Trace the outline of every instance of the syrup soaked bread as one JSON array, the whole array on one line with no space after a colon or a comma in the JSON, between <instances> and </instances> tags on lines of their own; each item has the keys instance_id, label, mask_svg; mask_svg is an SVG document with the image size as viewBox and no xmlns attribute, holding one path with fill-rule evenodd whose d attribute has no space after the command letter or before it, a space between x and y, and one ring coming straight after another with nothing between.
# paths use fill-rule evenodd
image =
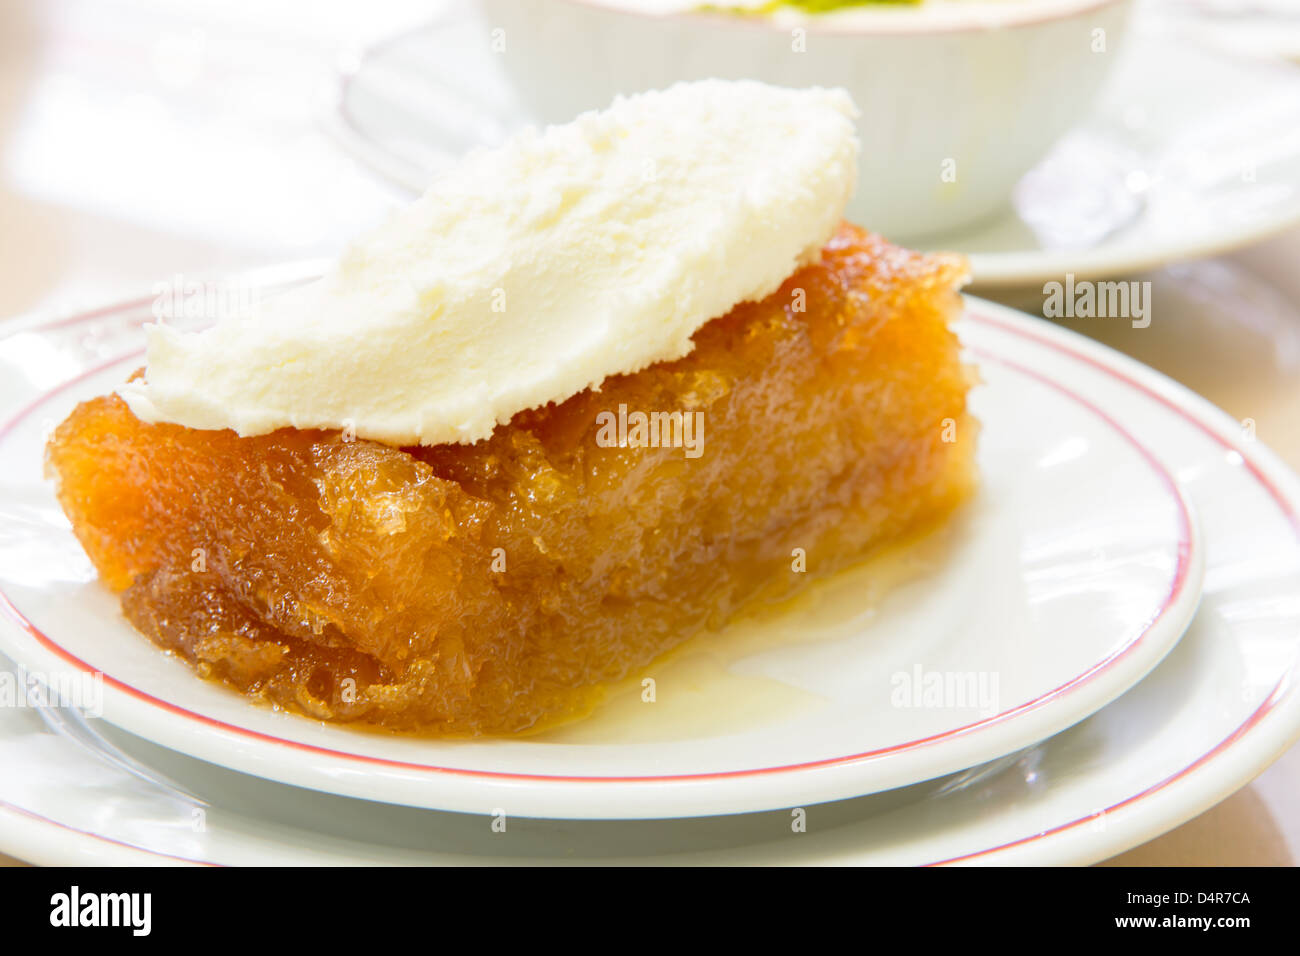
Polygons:
<instances>
[{"instance_id":1,"label":"syrup soaked bread","mask_svg":"<svg viewBox=\"0 0 1300 956\"><path fill-rule=\"evenodd\" d=\"M241 692L311 716L431 735L508 734L588 713L602 688L759 601L780 598L949 512L972 492L975 424L967 415L968 374L948 324L959 308L960 257L911 253L846 223L824 249L820 261L796 271L770 298L741 305L700 328L689 356L619 376L563 402L519 413L477 444L395 448L336 432L284 429L258 437L139 421L116 395L83 402L56 431L46 452L63 508L105 583L120 593L125 616L150 639Z\"/></svg>"}]
</instances>

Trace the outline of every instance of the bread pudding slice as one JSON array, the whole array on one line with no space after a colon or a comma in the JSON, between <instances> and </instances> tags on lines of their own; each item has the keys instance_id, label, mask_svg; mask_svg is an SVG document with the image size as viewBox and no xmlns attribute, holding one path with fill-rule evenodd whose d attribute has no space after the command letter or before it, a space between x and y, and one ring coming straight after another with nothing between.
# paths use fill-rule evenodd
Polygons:
<instances>
[{"instance_id":1,"label":"bread pudding slice","mask_svg":"<svg viewBox=\"0 0 1300 956\"><path fill-rule=\"evenodd\" d=\"M965 266L960 257L911 253L846 223L820 255L764 301L743 304L699 329L687 357L616 376L563 402L519 413L477 444L395 448L334 431L283 429L258 437L139 421L116 395L83 402L56 431L48 446L48 464L74 531L130 621L153 641L241 692L317 718L433 735L510 734L589 713L603 686L640 670L666 651L760 602L781 598L950 511L972 492L975 424L967 414L968 373L948 324L958 311ZM638 412L663 425L658 443L639 424Z\"/></svg>"}]
</instances>

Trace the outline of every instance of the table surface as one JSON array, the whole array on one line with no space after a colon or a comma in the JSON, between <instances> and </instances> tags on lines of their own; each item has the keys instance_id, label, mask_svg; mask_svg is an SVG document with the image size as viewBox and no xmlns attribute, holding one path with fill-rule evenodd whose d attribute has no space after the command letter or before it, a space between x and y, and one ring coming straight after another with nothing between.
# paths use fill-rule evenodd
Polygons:
<instances>
[{"instance_id":1,"label":"table surface","mask_svg":"<svg viewBox=\"0 0 1300 956\"><path fill-rule=\"evenodd\" d=\"M0 5L0 318L38 310L64 313L134 293L177 274L201 277L289 260L332 255L345 239L386 216L404 198L351 161L331 140L320 122L339 50L372 41L430 17L429 0L372 0L265 4L255 0L13 0ZM1173 266L1141 277L1153 282L1151 327L1137 330L1124 321L1080 320L1073 327L1168 373L1239 418L1254 418L1259 438L1300 467L1300 229L1228 256ZM1110 862L1137 865L1293 865L1300 854L1300 750L1297 745L1241 791L1187 824ZM1012 306L1041 311L1041 290L998 296ZM0 855L0 866L19 863Z\"/></svg>"}]
</instances>

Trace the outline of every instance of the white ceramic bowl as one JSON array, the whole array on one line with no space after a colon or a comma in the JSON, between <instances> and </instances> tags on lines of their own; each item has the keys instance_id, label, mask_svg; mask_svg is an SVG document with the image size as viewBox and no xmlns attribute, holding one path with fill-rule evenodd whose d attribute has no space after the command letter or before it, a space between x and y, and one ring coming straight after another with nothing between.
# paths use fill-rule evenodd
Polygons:
<instances>
[{"instance_id":1,"label":"white ceramic bowl","mask_svg":"<svg viewBox=\"0 0 1300 956\"><path fill-rule=\"evenodd\" d=\"M615 95L665 87L676 81L712 77L758 79L785 86L844 86L862 111L859 126L863 144L858 191L850 217L888 237L909 241L951 232L995 213L1008 199L1015 183L1086 110L1117 53L1131 0L927 0L919 6L869 7L816 16L785 13L763 17L693 12L652 13L679 0L480 0L509 74L526 109L542 122L565 122L584 110L606 107Z\"/></svg>"}]
</instances>

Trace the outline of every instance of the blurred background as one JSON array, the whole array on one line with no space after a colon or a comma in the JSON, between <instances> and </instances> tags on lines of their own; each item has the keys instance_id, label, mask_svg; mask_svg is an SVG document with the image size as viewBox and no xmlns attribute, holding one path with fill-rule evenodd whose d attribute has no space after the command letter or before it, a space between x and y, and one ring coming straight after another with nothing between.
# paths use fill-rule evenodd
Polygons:
<instances>
[{"instance_id":1,"label":"blurred background","mask_svg":"<svg viewBox=\"0 0 1300 956\"><path fill-rule=\"evenodd\" d=\"M209 277L251 267L333 255L351 237L409 200L423 175L475 142L494 141L520 120L518 99L473 44L489 42L468 4L427 0L0 0L0 324L19 315L70 313L143 292L175 274ZM1254 197L1253 235L1224 204L1205 232L1239 236L1228 249L1187 250L1169 237L1187 231L1186 219L1086 265L1089 247L1122 235L1153 208L1150 171L1121 164L1111 139L1104 154L1080 152L1103 140L1094 137L1040 165L1018 188L1019 218L1012 232L989 230L969 240L991 270L974 291L1035 314L1043 312L1043 279L1076 254L1091 276L1121 273L1152 283L1152 323L1141 330L1124 321L1074 320L1066 323L1173 376L1239 418L1255 420L1258 437L1300 468L1300 230L1286 214L1300 193L1277 164L1252 184L1268 188L1231 194ZM1129 51L1159 49L1164 30L1182 49L1231 58L1241 82L1261 84L1222 115L1244 117L1263 102L1271 109L1243 132L1217 130L1219 137L1255 135L1291 160L1300 128L1272 118L1300 112L1300 2L1151 2L1135 11L1161 15L1160 28L1126 39ZM1300 752L1295 747L1252 785L1179 829L1118 859L1131 864L1294 864L1300 849ZM1063 217L1078 228L1065 236L1035 228ZM1147 103L1141 90L1118 88L1110 101ZM1159 127L1129 109L1129 132ZM1194 77L1166 76L1174 90ZM1073 180L1078 190L1053 187Z\"/></svg>"}]
</instances>

